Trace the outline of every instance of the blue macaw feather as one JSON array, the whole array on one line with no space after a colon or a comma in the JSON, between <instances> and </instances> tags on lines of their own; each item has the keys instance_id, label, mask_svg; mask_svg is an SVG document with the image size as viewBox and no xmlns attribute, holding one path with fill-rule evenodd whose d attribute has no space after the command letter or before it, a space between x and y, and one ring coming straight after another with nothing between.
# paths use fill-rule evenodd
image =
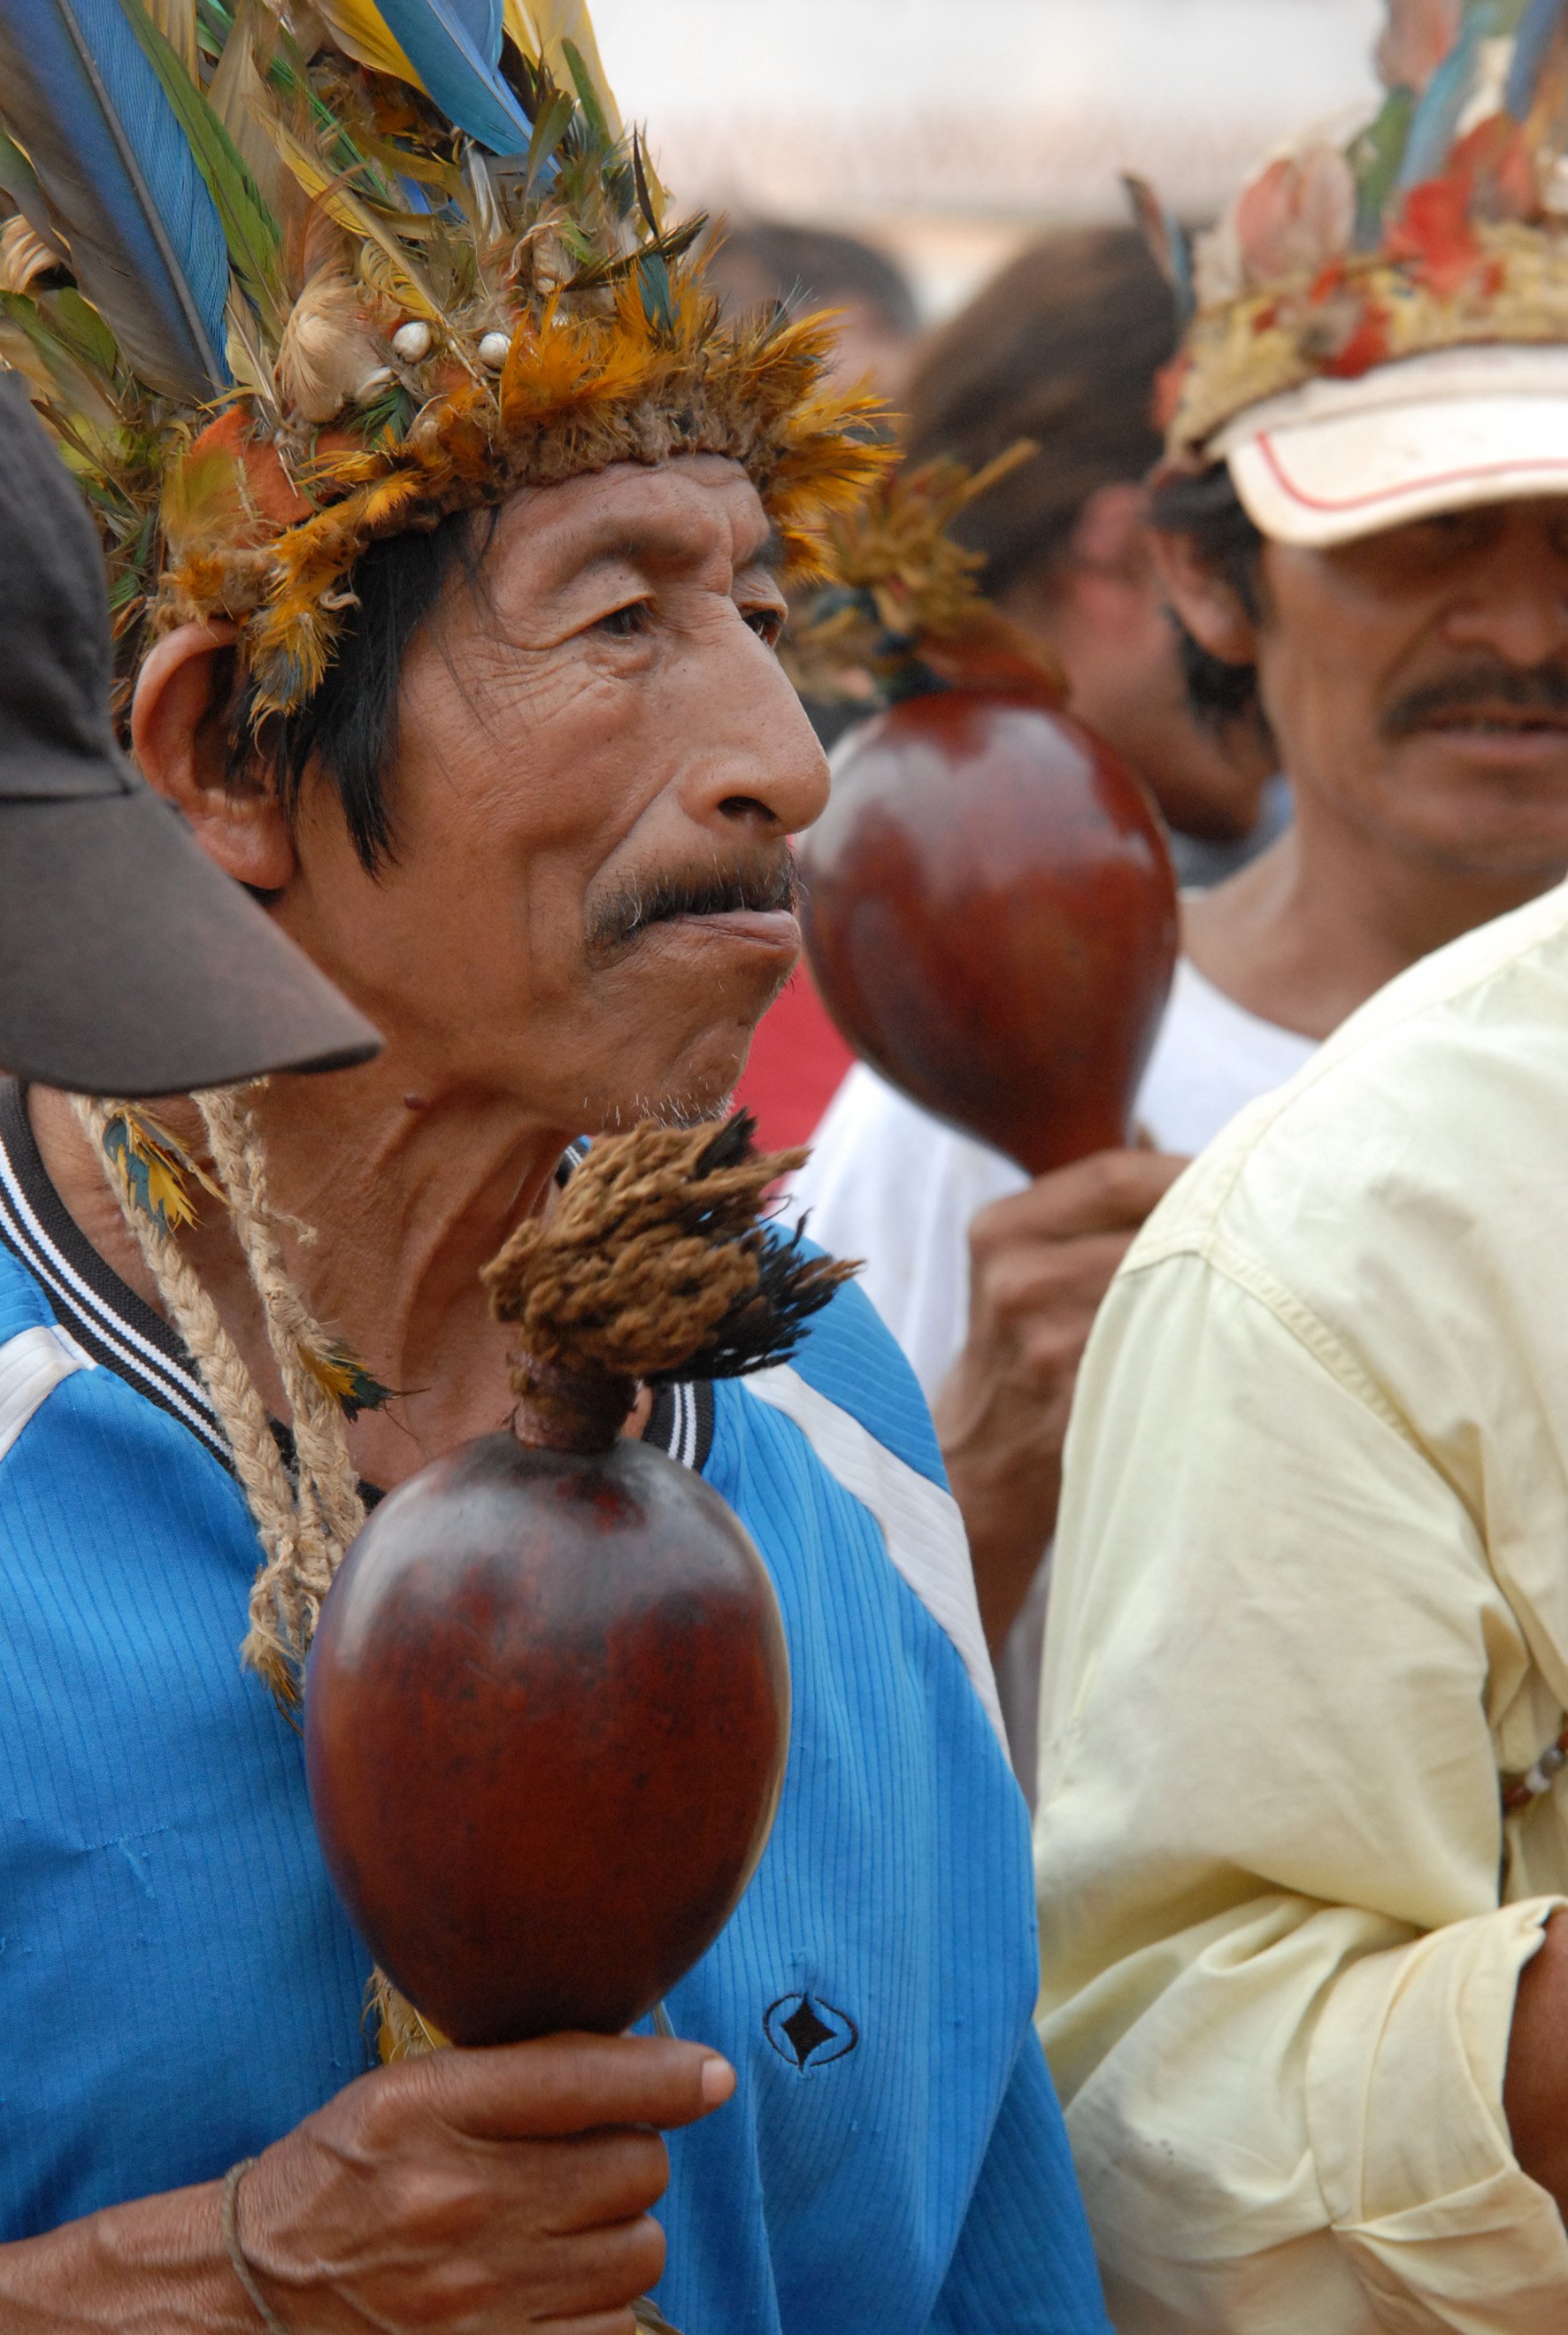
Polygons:
<instances>
[{"instance_id":1,"label":"blue macaw feather","mask_svg":"<svg viewBox=\"0 0 1568 2335\"><path fill-rule=\"evenodd\" d=\"M1524 121L1531 111L1539 75L1555 32L1563 18L1568 0L1529 0L1517 30L1505 88L1505 107L1515 120Z\"/></svg>"},{"instance_id":2,"label":"blue macaw feather","mask_svg":"<svg viewBox=\"0 0 1568 2335\"><path fill-rule=\"evenodd\" d=\"M1456 44L1433 76L1413 115L1396 184L1397 193L1442 174L1462 112L1470 94L1485 26L1482 15L1469 9Z\"/></svg>"},{"instance_id":3,"label":"blue macaw feather","mask_svg":"<svg viewBox=\"0 0 1568 2335\"><path fill-rule=\"evenodd\" d=\"M150 386L186 402L204 401L225 384L223 313L228 287L227 253L219 217L170 105L116 0L0 0L0 112L30 158L71 250L71 264L80 286L108 324L131 367Z\"/></svg>"},{"instance_id":4,"label":"blue macaw feather","mask_svg":"<svg viewBox=\"0 0 1568 2335\"><path fill-rule=\"evenodd\" d=\"M451 14L462 24L479 55L493 63L499 61L504 27L503 0L450 0Z\"/></svg>"},{"instance_id":5,"label":"blue macaw feather","mask_svg":"<svg viewBox=\"0 0 1568 2335\"><path fill-rule=\"evenodd\" d=\"M498 0L377 0L378 11L436 104L479 144L499 155L527 150L533 127L525 110L497 69L501 45L501 9Z\"/></svg>"}]
</instances>

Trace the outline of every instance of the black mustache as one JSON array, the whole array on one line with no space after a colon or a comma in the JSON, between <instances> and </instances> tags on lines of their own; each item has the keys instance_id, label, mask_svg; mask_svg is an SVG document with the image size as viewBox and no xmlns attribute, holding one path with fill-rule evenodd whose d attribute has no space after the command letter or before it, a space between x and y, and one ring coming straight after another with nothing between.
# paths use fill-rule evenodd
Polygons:
<instances>
[{"instance_id":1,"label":"black mustache","mask_svg":"<svg viewBox=\"0 0 1568 2335\"><path fill-rule=\"evenodd\" d=\"M587 939L592 954L601 958L617 954L653 925L677 917L711 916L727 913L794 910L798 901L798 880L792 854L788 848L763 859L738 859L682 869L652 871L644 876L633 875L593 908L589 920Z\"/></svg>"},{"instance_id":2,"label":"black mustache","mask_svg":"<svg viewBox=\"0 0 1568 2335\"><path fill-rule=\"evenodd\" d=\"M1445 716L1490 711L1500 706L1521 712L1568 716L1568 665L1553 663L1525 670L1491 664L1471 667L1411 691L1385 711L1379 727L1386 738L1403 738Z\"/></svg>"}]
</instances>

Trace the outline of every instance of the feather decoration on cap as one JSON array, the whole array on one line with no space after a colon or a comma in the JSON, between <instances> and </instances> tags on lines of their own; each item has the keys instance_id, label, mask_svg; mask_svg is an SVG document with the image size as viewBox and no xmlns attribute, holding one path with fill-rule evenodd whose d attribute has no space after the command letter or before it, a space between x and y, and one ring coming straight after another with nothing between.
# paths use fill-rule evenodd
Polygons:
<instances>
[{"instance_id":1,"label":"feather decoration on cap","mask_svg":"<svg viewBox=\"0 0 1568 2335\"><path fill-rule=\"evenodd\" d=\"M1460 346L1568 342L1568 0L1388 0L1389 20L1376 55L1387 94L1371 116L1311 129L1265 157L1216 227L1198 240L1194 252L1197 309L1160 387L1158 412L1172 463L1200 462L1214 434L1246 409L1318 377L1351 378L1399 359Z\"/></svg>"},{"instance_id":2,"label":"feather decoration on cap","mask_svg":"<svg viewBox=\"0 0 1568 2335\"><path fill-rule=\"evenodd\" d=\"M0 288L0 358L22 368L98 514L110 559L121 713L145 646L178 622L220 617L237 626L258 719L302 704L331 664L357 558L377 538L615 462L713 451L745 466L798 577L823 570L825 521L853 504L889 462L873 397L831 391L832 325L779 308L726 322L701 277L701 218L674 220L639 131L623 131L582 0L0 0L0 189L55 265L13 237L15 288Z\"/></svg>"}]
</instances>

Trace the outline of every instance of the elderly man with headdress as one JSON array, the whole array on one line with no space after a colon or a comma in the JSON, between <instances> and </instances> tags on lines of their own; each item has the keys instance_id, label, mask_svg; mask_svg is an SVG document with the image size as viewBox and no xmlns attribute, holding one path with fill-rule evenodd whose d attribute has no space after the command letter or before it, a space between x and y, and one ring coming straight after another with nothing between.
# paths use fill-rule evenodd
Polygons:
<instances>
[{"instance_id":1,"label":"elderly man with headdress","mask_svg":"<svg viewBox=\"0 0 1568 2335\"><path fill-rule=\"evenodd\" d=\"M1045 1654L1036 1846L1043 1953L1042 2020L1118 2325L1132 2335L1370 2335L1373 2329L1553 2330L1568 2321L1568 1559L1567 1222L1568 892L1561 883L1410 965L1347 1021L1287 1087L1247 1109L1173 1189L1137 1239L1094 1325L1074 1400ZM1434 5L1395 6L1381 53L1389 94L1369 124L1307 136L1271 159L1197 256L1198 307L1170 393L1170 444L1156 513L1172 530L1171 578L1195 639L1278 708L1321 775L1301 819L1341 830L1347 925L1380 839L1409 911L1476 880L1534 889L1568 848L1568 242L1561 212L1568 19L1560 5ZM1237 974L1288 979L1289 906L1230 937Z\"/></svg>"},{"instance_id":2,"label":"elderly man with headdress","mask_svg":"<svg viewBox=\"0 0 1568 2335\"><path fill-rule=\"evenodd\" d=\"M960 1526L914 1384L852 1289L818 1312L792 1361L753 1381L664 1386L637 1423L731 1502L778 1584L795 1690L790 1767L770 1846L737 1915L668 2002L679 2036L575 2039L399 2059L417 2027L383 1991L381 2033L362 2024L370 1963L332 1895L310 1821L295 1711L315 1613L367 1504L436 1455L507 1418L506 1332L489 1316L479 1268L555 1195L574 1137L716 1113L798 946L787 839L822 807L826 769L774 658L782 577L810 567L815 523L867 480L878 458L866 407L823 386L831 328L774 313L721 327L639 142L620 133L582 11L334 0L318 8L13 0L0 7L4 305L0 338L92 502L110 556L120 710L144 773L387 1041L373 1064L142 1106L10 1082L0 1097L0 1900L6 2057L0 2165L0 2320L8 2327L622 2328L665 2257L661 2307L687 2328L1101 2330L1104 2316L1050 2083L1029 2023L1035 1976L1025 1823L1005 1762ZM129 889L113 945L132 1001L156 943ZM41 1332L61 1358L46 1383L11 1366Z\"/></svg>"}]
</instances>

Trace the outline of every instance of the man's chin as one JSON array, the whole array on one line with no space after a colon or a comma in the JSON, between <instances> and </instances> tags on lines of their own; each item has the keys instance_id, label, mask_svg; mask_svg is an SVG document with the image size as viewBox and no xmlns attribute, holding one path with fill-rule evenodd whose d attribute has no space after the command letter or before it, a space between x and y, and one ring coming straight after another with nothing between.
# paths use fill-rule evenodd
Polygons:
<instances>
[{"instance_id":1,"label":"man's chin","mask_svg":"<svg viewBox=\"0 0 1568 2335\"><path fill-rule=\"evenodd\" d=\"M612 1132L647 1119L671 1127L696 1125L727 1114L749 1052L750 1029L731 1027L682 1049L678 1059L643 1071L634 1067L596 1095L586 1099L584 1133Z\"/></svg>"},{"instance_id":2,"label":"man's chin","mask_svg":"<svg viewBox=\"0 0 1568 2335\"><path fill-rule=\"evenodd\" d=\"M673 1125L696 1123L722 1115L745 1068L757 1026L789 979L795 962L792 951L765 962L760 950L739 970L733 964L699 979L690 961L676 967L676 952L664 958L651 949L638 952L635 972L624 964L601 978L598 1029L611 1042L602 1062L602 1077L583 1095L583 1132L609 1131L646 1118Z\"/></svg>"}]
</instances>

